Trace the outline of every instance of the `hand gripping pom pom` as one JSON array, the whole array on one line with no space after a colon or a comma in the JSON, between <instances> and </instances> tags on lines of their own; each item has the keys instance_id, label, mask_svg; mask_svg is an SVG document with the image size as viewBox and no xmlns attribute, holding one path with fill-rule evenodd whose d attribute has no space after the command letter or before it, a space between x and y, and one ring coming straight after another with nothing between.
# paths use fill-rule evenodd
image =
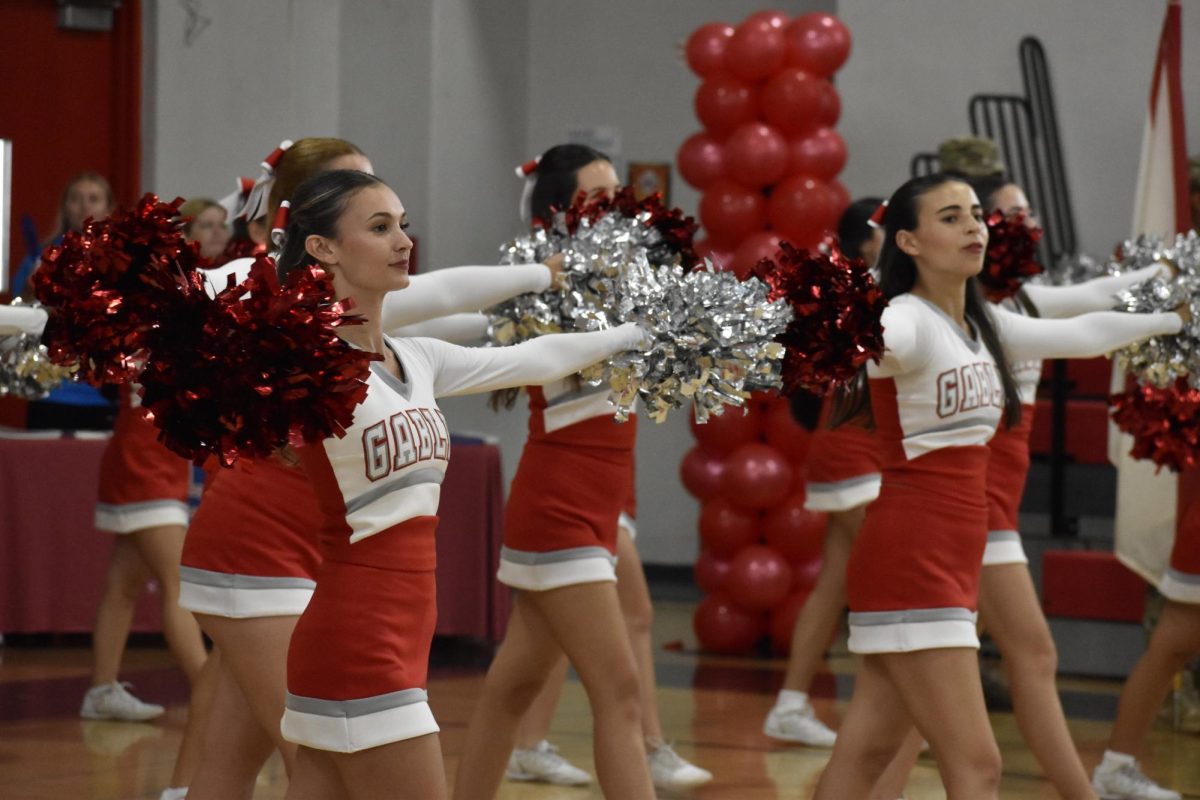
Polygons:
<instances>
[{"instance_id":1,"label":"hand gripping pom pom","mask_svg":"<svg viewBox=\"0 0 1200 800\"><path fill-rule=\"evenodd\" d=\"M978 277L987 299L993 302L998 302L1014 295L1025 281L1043 272L1043 267L1037 260L1037 247L1042 235L1041 229L1029 227L1024 214L1017 214L1010 219L1000 212L994 212L987 217L986 222L989 235L984 266Z\"/></svg>"},{"instance_id":2,"label":"hand gripping pom pom","mask_svg":"<svg viewBox=\"0 0 1200 800\"><path fill-rule=\"evenodd\" d=\"M170 318L199 274L200 257L197 244L186 242L178 224L180 197L168 204L147 193L132 211L117 212L102 221L87 220L81 232L68 232L61 244L47 249L33 278L34 293L50 314L42 340L55 364L78 367L78 377L93 384L122 383L134 379L146 354L147 338L162 321Z\"/></svg>"},{"instance_id":3,"label":"hand gripping pom pom","mask_svg":"<svg viewBox=\"0 0 1200 800\"><path fill-rule=\"evenodd\" d=\"M787 301L793 312L793 319L777 341L785 347L782 374L783 392L790 394L801 388L823 395L833 387L851 382L868 360L879 361L884 349L881 316L888 302L862 261L847 259L834 244L827 244L828 253L798 249L784 242L776 259L763 259L752 270L752 274L770 286L769 299Z\"/></svg>"},{"instance_id":4,"label":"hand gripping pom pom","mask_svg":"<svg viewBox=\"0 0 1200 800\"><path fill-rule=\"evenodd\" d=\"M1175 471L1195 468L1200 462L1200 389L1194 388L1182 377L1166 388L1139 385L1131 376L1127 379L1125 391L1110 398L1113 420L1121 430L1132 435L1134 442L1130 455L1138 459L1149 460L1159 466Z\"/></svg>"},{"instance_id":5,"label":"hand gripping pom pom","mask_svg":"<svg viewBox=\"0 0 1200 800\"><path fill-rule=\"evenodd\" d=\"M1121 272L1151 266L1157 263L1165 264L1170 268L1166 272L1119 293L1116 304L1118 309L1130 312L1143 313L1183 310L1191 312L1180 334L1151 337L1114 352L1117 363L1143 383L1162 389L1172 386L1182 377L1187 377L1193 388L1200 388L1200 238L1195 231L1179 235L1170 246L1150 236L1123 243L1115 269Z\"/></svg>"},{"instance_id":6,"label":"hand gripping pom pom","mask_svg":"<svg viewBox=\"0 0 1200 800\"><path fill-rule=\"evenodd\" d=\"M226 467L240 457L264 458L286 446L296 446L343 434L353 419L354 407L365 399L370 362L381 357L353 347L335 334L337 326L361 322L346 316L346 305L335 301L331 277L315 266L293 272L281 287L272 260L260 256L246 280L209 300L202 291L189 297L188 306L156 332L150 343L152 355L141 377L143 405L162 432L160 437L171 450L198 463L214 453Z\"/></svg>"},{"instance_id":7,"label":"hand gripping pom pom","mask_svg":"<svg viewBox=\"0 0 1200 800\"><path fill-rule=\"evenodd\" d=\"M0 396L10 396L27 400L38 400L45 397L62 382L72 375L74 368L59 366L51 361L47 348L41 344L41 335L34 333L24 332L0 337ZM12 305L22 305L19 299Z\"/></svg>"}]
</instances>

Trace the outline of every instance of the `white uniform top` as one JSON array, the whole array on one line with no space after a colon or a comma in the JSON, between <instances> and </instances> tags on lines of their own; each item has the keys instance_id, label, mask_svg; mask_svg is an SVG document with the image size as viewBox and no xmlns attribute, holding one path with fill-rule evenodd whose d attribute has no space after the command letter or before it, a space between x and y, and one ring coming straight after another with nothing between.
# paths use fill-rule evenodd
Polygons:
<instances>
[{"instance_id":1,"label":"white uniform top","mask_svg":"<svg viewBox=\"0 0 1200 800\"><path fill-rule=\"evenodd\" d=\"M435 400L440 397L477 393L533 383L544 383L588 366L613 353L641 346L644 334L636 325L628 324L608 331L548 336L507 348L466 348L431 339L386 339L402 368L403 381L385 370L380 362L373 362L365 401L356 408L352 424L342 438L330 437L317 446L328 464L308 469L322 507L328 516L344 516L353 543L412 518L437 514L441 483L450 455L449 430Z\"/></svg>"},{"instance_id":2,"label":"white uniform top","mask_svg":"<svg viewBox=\"0 0 1200 800\"><path fill-rule=\"evenodd\" d=\"M1003 413L1003 387L992 357L978 337L973 340L937 306L913 294L895 296L883 314L885 353L879 364L867 363L868 378L891 378L895 382L897 409L905 456L910 460L943 447L983 445L991 438ZM1153 335L1178 333L1183 323L1178 314L1129 314L1117 312L1090 313L1064 320L1028 318L994 306L989 311L1010 363L1041 358L1093 357Z\"/></svg>"},{"instance_id":3,"label":"white uniform top","mask_svg":"<svg viewBox=\"0 0 1200 800\"><path fill-rule=\"evenodd\" d=\"M1167 268L1162 265L1155 265L1114 276L1105 276L1071 286L1028 284L1022 289L1040 318L1066 318L1089 312L1111 309L1114 305L1116 294L1158 274ZM1034 405L1042 371L1042 359L1020 360L1011 365L1023 406ZM997 305L1019 314L1027 313L1025 308L1012 297Z\"/></svg>"}]
</instances>

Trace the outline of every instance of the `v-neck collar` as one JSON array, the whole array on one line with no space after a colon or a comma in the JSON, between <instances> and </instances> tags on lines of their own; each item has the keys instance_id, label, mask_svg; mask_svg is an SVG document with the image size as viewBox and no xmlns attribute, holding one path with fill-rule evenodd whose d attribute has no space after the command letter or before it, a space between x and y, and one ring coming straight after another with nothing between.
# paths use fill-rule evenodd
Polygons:
<instances>
[{"instance_id":1,"label":"v-neck collar","mask_svg":"<svg viewBox=\"0 0 1200 800\"><path fill-rule=\"evenodd\" d=\"M941 308L925 298L910 293L910 295L925 304L947 323L973 353L978 353L982 345L981 341L977 338L973 339ZM978 337L978 330L969 318L965 318L966 323L972 327Z\"/></svg>"},{"instance_id":2,"label":"v-neck collar","mask_svg":"<svg viewBox=\"0 0 1200 800\"><path fill-rule=\"evenodd\" d=\"M411 400L412 388L412 382L411 371L405 366L404 362L390 337L384 336L384 344L393 354L405 378L401 379L387 370L385 364L380 361L372 361L370 365L372 372L382 380L392 389L398 392L407 400Z\"/></svg>"}]
</instances>

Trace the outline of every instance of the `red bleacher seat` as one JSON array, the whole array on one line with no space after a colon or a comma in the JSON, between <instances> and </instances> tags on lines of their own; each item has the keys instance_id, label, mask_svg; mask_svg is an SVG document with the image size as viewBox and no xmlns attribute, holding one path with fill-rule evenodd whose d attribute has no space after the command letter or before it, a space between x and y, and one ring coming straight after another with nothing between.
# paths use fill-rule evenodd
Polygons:
<instances>
[{"instance_id":1,"label":"red bleacher seat","mask_svg":"<svg viewBox=\"0 0 1200 800\"><path fill-rule=\"evenodd\" d=\"M1067 400L1065 446L1066 454L1076 462L1088 464L1107 464L1107 429L1108 409L1107 400ZM1048 399L1038 399L1031 436L1031 451L1038 455L1046 455L1050 452L1052 409L1052 402Z\"/></svg>"},{"instance_id":2,"label":"red bleacher seat","mask_svg":"<svg viewBox=\"0 0 1200 800\"><path fill-rule=\"evenodd\" d=\"M1047 616L1126 622L1141 622L1144 613L1146 585L1141 578L1121 564L1110 551L1055 550L1044 552L1042 559L1042 605Z\"/></svg>"}]
</instances>

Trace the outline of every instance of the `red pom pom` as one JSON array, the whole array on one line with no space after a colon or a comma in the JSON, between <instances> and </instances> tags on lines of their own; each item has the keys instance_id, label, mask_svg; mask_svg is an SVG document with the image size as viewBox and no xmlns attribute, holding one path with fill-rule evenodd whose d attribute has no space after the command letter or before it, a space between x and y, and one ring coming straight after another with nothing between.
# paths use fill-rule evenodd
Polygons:
<instances>
[{"instance_id":1,"label":"red pom pom","mask_svg":"<svg viewBox=\"0 0 1200 800\"><path fill-rule=\"evenodd\" d=\"M984 267L978 277L987 298L994 303L1014 295L1028 278L1043 272L1043 267L1037 260L1037 247L1042 235L1042 229L1028 226L1022 213L1009 218L1000 212L993 212L986 220L989 236Z\"/></svg>"},{"instance_id":2,"label":"red pom pom","mask_svg":"<svg viewBox=\"0 0 1200 800\"><path fill-rule=\"evenodd\" d=\"M1130 453L1134 458L1150 460L1157 465L1176 471L1195 468L1200 462L1200 389L1192 388L1186 378L1181 377L1170 387L1164 389L1138 384L1131 376L1127 381L1125 391L1110 398L1113 420L1121 430L1133 436L1134 444Z\"/></svg>"},{"instance_id":3,"label":"red pom pom","mask_svg":"<svg viewBox=\"0 0 1200 800\"><path fill-rule=\"evenodd\" d=\"M51 313L43 339L55 364L77 365L80 378L94 384L127 382L136 376L146 355L147 339L163 320L176 316L175 308L199 285L199 266L203 263L196 244L186 242L177 222L182 197L165 204L149 193L130 211L120 211L101 221L86 221L82 232L69 232L61 244L48 249L32 279L36 297Z\"/></svg>"},{"instance_id":4,"label":"red pom pom","mask_svg":"<svg viewBox=\"0 0 1200 800\"><path fill-rule=\"evenodd\" d=\"M365 399L370 362L381 357L352 347L334 333L337 326L359 321L345 317L346 306L335 301L331 277L315 266L295 271L281 287L270 258L259 257L246 280L209 300L203 292L190 296L190 304L162 326L149 341L152 355L141 377L143 405L153 416L166 447L199 463L213 453L227 466L240 457L268 457L282 448L342 435L352 421L354 407Z\"/></svg>"},{"instance_id":5,"label":"red pom pom","mask_svg":"<svg viewBox=\"0 0 1200 800\"><path fill-rule=\"evenodd\" d=\"M786 347L782 372L784 394L788 394L802 387L822 396L832 387L852 381L869 358L878 361L883 351L881 316L888 303L861 260L850 261L831 243L828 253L798 249L784 241L777 258L760 261L751 272L770 286L769 299L786 298L793 308L794 318L778 341Z\"/></svg>"}]
</instances>

